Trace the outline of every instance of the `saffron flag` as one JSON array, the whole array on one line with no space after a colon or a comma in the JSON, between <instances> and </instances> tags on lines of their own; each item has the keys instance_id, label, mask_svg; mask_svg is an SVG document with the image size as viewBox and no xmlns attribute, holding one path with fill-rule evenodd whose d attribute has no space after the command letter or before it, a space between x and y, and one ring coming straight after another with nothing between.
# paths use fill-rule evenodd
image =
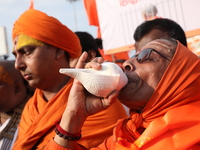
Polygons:
<instances>
[{"instance_id":1,"label":"saffron flag","mask_svg":"<svg viewBox=\"0 0 200 150\"><path fill-rule=\"evenodd\" d=\"M30 0L30 4L29 9L34 9L34 0Z\"/></svg>"},{"instance_id":2,"label":"saffron flag","mask_svg":"<svg viewBox=\"0 0 200 150\"><path fill-rule=\"evenodd\" d=\"M96 1L94 0L84 0L84 4L88 18L89 19L89 23L90 25L99 26L98 15L97 16Z\"/></svg>"},{"instance_id":3,"label":"saffron flag","mask_svg":"<svg viewBox=\"0 0 200 150\"><path fill-rule=\"evenodd\" d=\"M86 12L88 17L89 23L89 25L92 25L97 26L97 38L101 38L100 28L99 25L99 21L97 11L96 4L96 0L84 0L84 4Z\"/></svg>"}]
</instances>

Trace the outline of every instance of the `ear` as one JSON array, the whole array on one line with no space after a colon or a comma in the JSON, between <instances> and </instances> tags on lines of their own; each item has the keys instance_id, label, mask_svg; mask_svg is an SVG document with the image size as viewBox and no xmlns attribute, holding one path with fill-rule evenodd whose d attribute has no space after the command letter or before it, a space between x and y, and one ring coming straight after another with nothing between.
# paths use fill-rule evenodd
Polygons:
<instances>
[{"instance_id":1,"label":"ear","mask_svg":"<svg viewBox=\"0 0 200 150\"><path fill-rule=\"evenodd\" d=\"M93 50L89 50L88 52L88 56L87 61L92 61L96 56L96 52Z\"/></svg>"},{"instance_id":2,"label":"ear","mask_svg":"<svg viewBox=\"0 0 200 150\"><path fill-rule=\"evenodd\" d=\"M19 81L18 81L14 83L15 93L15 95L19 95L24 85Z\"/></svg>"},{"instance_id":3,"label":"ear","mask_svg":"<svg viewBox=\"0 0 200 150\"><path fill-rule=\"evenodd\" d=\"M65 55L65 51L61 49L57 48L56 49L56 59L60 59L59 58L64 56Z\"/></svg>"}]
</instances>

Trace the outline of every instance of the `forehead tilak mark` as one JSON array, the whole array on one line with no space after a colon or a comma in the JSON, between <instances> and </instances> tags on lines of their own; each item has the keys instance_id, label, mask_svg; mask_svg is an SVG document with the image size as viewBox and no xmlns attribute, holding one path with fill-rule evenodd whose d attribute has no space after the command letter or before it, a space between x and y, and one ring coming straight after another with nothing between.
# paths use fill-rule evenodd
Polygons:
<instances>
[{"instance_id":1,"label":"forehead tilak mark","mask_svg":"<svg viewBox=\"0 0 200 150\"><path fill-rule=\"evenodd\" d=\"M170 50L174 48L172 47L159 42L155 41L154 41L150 43L155 43L160 45L166 48L167 49L163 49L170 53L172 51Z\"/></svg>"}]
</instances>

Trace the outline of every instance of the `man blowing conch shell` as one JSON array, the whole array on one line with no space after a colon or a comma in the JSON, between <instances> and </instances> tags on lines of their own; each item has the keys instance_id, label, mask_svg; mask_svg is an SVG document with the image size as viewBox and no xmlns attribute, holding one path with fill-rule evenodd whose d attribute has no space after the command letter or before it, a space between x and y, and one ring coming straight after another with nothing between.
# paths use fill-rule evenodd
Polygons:
<instances>
[{"instance_id":1,"label":"man blowing conch shell","mask_svg":"<svg viewBox=\"0 0 200 150\"><path fill-rule=\"evenodd\" d=\"M68 103L59 125L56 129L57 134L46 147L46 150L83 150L87 149L77 143L81 138L81 131L85 121L88 117L92 115L108 108L116 101L116 96L124 104L130 108L130 116L118 121L116 126L113 131L113 136L106 138L104 142L91 150L159 150L163 149L168 150L185 150L189 149L196 150L200 150L200 100L200 93L198 88L200 85L200 58L189 50L179 42L172 39L158 39L148 43L130 59L124 62L123 67L124 72L128 78L128 84L121 90L119 92L115 91L106 98L97 97L86 92L83 86L78 80L74 80L69 96ZM80 59L76 67L82 69L84 60L86 60L85 52ZM101 66L99 63L91 62L88 67L96 68L98 70ZM78 118L75 120L72 118Z\"/></svg>"}]
</instances>

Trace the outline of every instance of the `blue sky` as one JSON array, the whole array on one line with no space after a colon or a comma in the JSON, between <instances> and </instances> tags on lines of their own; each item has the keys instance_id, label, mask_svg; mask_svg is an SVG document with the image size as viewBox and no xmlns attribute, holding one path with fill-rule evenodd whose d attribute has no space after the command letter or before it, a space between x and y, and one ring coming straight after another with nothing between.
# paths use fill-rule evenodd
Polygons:
<instances>
[{"instance_id":1,"label":"blue sky","mask_svg":"<svg viewBox=\"0 0 200 150\"><path fill-rule=\"evenodd\" d=\"M88 20L84 6L82 0L80 0L74 3L70 3L69 1L65 0L34 0L34 8L38 10L42 11L51 16L55 17L68 27L73 31L85 31L89 33L93 36L96 37L96 33L97 29L95 26L90 26L88 22ZM13 24L24 11L28 9L30 4L30 0L0 0L0 26L4 26L6 29L7 41L9 53L9 59L13 59L14 58L11 53L12 45L12 38L11 40L12 30Z\"/></svg>"}]
</instances>

